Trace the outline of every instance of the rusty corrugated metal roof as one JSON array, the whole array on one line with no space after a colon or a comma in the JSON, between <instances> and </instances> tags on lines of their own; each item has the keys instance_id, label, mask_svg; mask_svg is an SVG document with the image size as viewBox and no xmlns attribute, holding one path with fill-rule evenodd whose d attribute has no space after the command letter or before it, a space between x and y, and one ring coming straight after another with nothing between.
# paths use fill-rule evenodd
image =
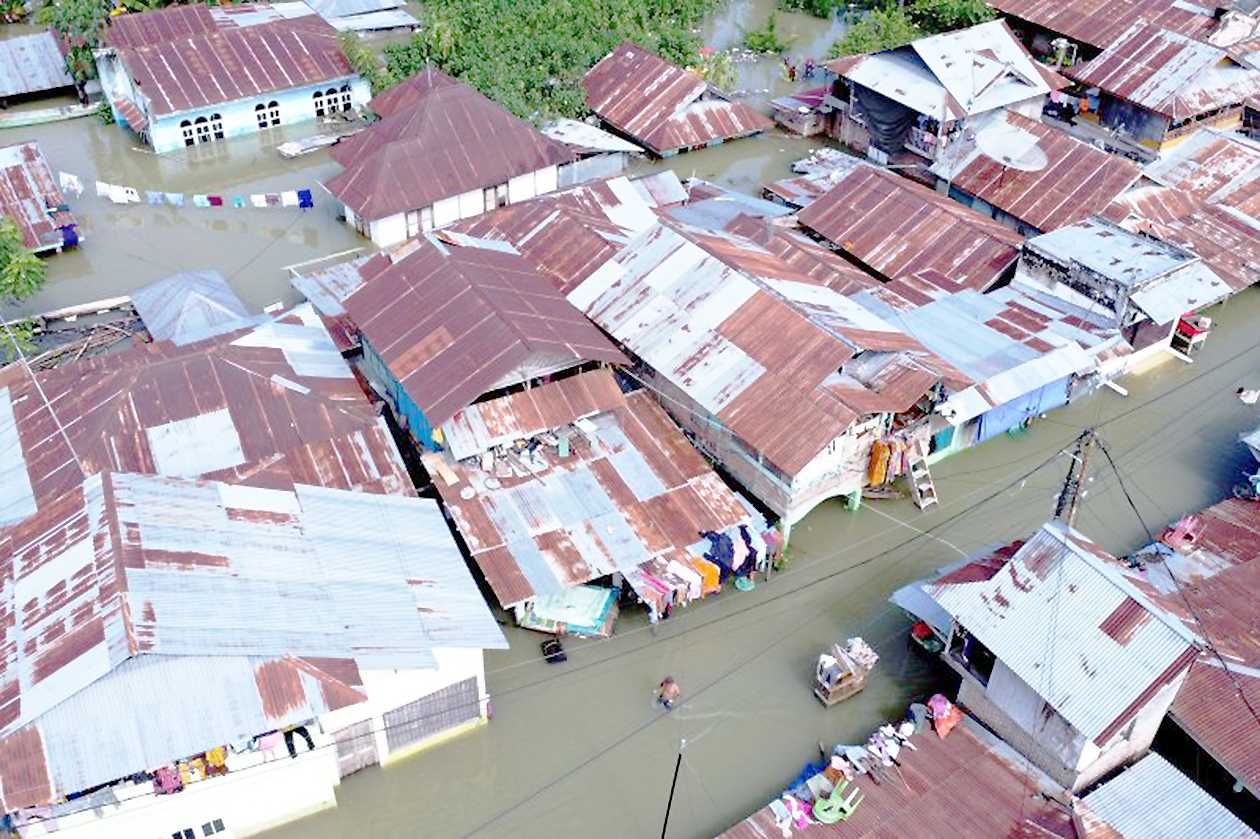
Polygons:
<instances>
[{"instance_id":1,"label":"rusty corrugated metal roof","mask_svg":"<svg viewBox=\"0 0 1260 839\"><path fill-rule=\"evenodd\" d=\"M949 181L951 187L977 197L1027 225L1045 232L1082 220L1103 210L1139 178L1142 172L1135 163L1093 147L1054 127L1004 109L994 114L985 126L975 126L977 133L996 128L1012 138L1013 153L1025 153L1034 148L1046 157L1045 165L1033 171L1005 165L990 157L973 144L959 149L951 148L933 168L934 172Z\"/></svg>"},{"instance_id":2,"label":"rusty corrugated metal roof","mask_svg":"<svg viewBox=\"0 0 1260 839\"><path fill-rule=\"evenodd\" d=\"M576 159L573 150L547 137L471 87L457 82L433 85L416 95L413 103L392 113L362 132L345 137L330 149L330 155L345 169L324 184L330 192L360 216L373 221L408 210L416 210L470 191L505 184L512 178Z\"/></svg>"},{"instance_id":3,"label":"rusty corrugated metal roof","mask_svg":"<svg viewBox=\"0 0 1260 839\"><path fill-rule=\"evenodd\" d=\"M1149 23L1138 21L1127 29L1092 61L1066 70L1067 75L1080 83L1097 87L1105 93L1176 121L1184 120L1222 108L1241 104L1260 90L1260 73L1228 60L1225 50Z\"/></svg>"},{"instance_id":4,"label":"rusty corrugated metal roof","mask_svg":"<svg viewBox=\"0 0 1260 839\"><path fill-rule=\"evenodd\" d=\"M413 251L374 276L344 302L364 338L432 424L438 426L485 393L543 373L575 366L587 361L624 362L624 355L508 243L476 239L453 232L433 235Z\"/></svg>"},{"instance_id":5,"label":"rusty corrugated metal roof","mask_svg":"<svg viewBox=\"0 0 1260 839\"><path fill-rule=\"evenodd\" d=\"M61 247L64 239L61 227L77 225L77 221L71 213L53 209L64 204L64 199L38 144L31 141L0 147L0 215L7 216L15 222L27 248L38 251Z\"/></svg>"},{"instance_id":6,"label":"rusty corrugated metal roof","mask_svg":"<svg viewBox=\"0 0 1260 839\"><path fill-rule=\"evenodd\" d=\"M751 135L771 128L774 122L745 103L730 101L698 76L668 62L636 44L626 41L595 65L584 77L587 106L609 125L658 154Z\"/></svg>"},{"instance_id":7,"label":"rusty corrugated metal roof","mask_svg":"<svg viewBox=\"0 0 1260 839\"><path fill-rule=\"evenodd\" d=\"M565 378L537 388L466 407L443 427L450 445L449 453L425 455L425 463L458 529L502 605L510 606L538 596L553 594L616 571L627 573L658 559L673 557L701 540L701 532L726 530L750 519L746 510L646 391L623 396L610 372L602 370ZM500 458L491 472L481 469L481 453L549 431L569 437L569 454L562 457L554 446L543 445ZM581 420L586 431L571 427Z\"/></svg>"},{"instance_id":8,"label":"rusty corrugated metal roof","mask_svg":"<svg viewBox=\"0 0 1260 839\"><path fill-rule=\"evenodd\" d=\"M933 269L980 291L988 288L1000 279L1016 261L1022 239L1017 233L930 189L889 172L861 166L846 174L825 194L800 212L799 223L867 266L878 275L891 280Z\"/></svg>"},{"instance_id":9,"label":"rusty corrugated metal roof","mask_svg":"<svg viewBox=\"0 0 1260 839\"><path fill-rule=\"evenodd\" d=\"M1176 0L990 0L990 5L1001 12L1098 49L1109 47L1135 21L1143 21L1205 41L1216 25L1212 9L1202 8L1196 11L1193 4Z\"/></svg>"},{"instance_id":10,"label":"rusty corrugated metal roof","mask_svg":"<svg viewBox=\"0 0 1260 839\"><path fill-rule=\"evenodd\" d=\"M413 109L426 94L437 87L460 84L455 79L435 68L428 66L423 70L403 80L392 87L376 94L368 103L368 109L382 117L387 117L397 113Z\"/></svg>"},{"instance_id":11,"label":"rusty corrugated metal roof","mask_svg":"<svg viewBox=\"0 0 1260 839\"><path fill-rule=\"evenodd\" d=\"M965 721L943 740L931 732L913 738L915 750L904 749L900 752L897 782L874 783L867 774L855 780L864 798L850 818L832 825L813 823L803 828L793 828L793 836L811 839L838 837L845 839L912 839L947 836L957 839L1078 839L1069 810L1049 797L1063 792L1038 772L969 721ZM767 839L782 836L768 805L720 835L722 839Z\"/></svg>"},{"instance_id":12,"label":"rusty corrugated metal roof","mask_svg":"<svg viewBox=\"0 0 1260 839\"><path fill-rule=\"evenodd\" d=\"M1152 181L1175 190L1177 195L1185 195L1236 209L1260 223L1260 143L1235 133L1204 129L1190 136L1143 169L1143 174Z\"/></svg>"},{"instance_id":13,"label":"rusty corrugated metal roof","mask_svg":"<svg viewBox=\"0 0 1260 839\"><path fill-rule=\"evenodd\" d=\"M353 77L354 73L339 45L337 31L312 11L292 18L265 4L252 4L238 10L210 8L202 5L178 6L114 18L104 38L107 45L117 50L118 58L147 102L149 116L159 116L218 105L314 83Z\"/></svg>"},{"instance_id":14,"label":"rusty corrugated metal roof","mask_svg":"<svg viewBox=\"0 0 1260 839\"><path fill-rule=\"evenodd\" d=\"M20 759L0 765L0 793L6 810L50 800L225 743L294 723L364 699L364 693L304 657L350 660L334 671L433 667L435 649L506 647L436 503L415 497L333 490L289 482L278 486L105 472L89 477L30 519L0 533L5 548L0 565L0 610L4 655L0 660L0 751L14 750ZM197 695L213 684L214 708L177 703L135 704L136 697Z\"/></svg>"},{"instance_id":15,"label":"rusty corrugated metal roof","mask_svg":"<svg viewBox=\"0 0 1260 839\"><path fill-rule=\"evenodd\" d=\"M17 367L0 386L11 422L0 421L20 444L28 487L5 503L0 523L10 522L72 490L86 476L109 470L191 476L237 469L239 474L282 475L301 469L304 480L332 487L393 492L407 491L411 481L388 433L314 312L304 308L305 324L272 322L183 348L164 341L39 372L39 386L58 412L54 418L31 380Z\"/></svg>"},{"instance_id":16,"label":"rusty corrugated metal roof","mask_svg":"<svg viewBox=\"0 0 1260 839\"><path fill-rule=\"evenodd\" d=\"M1137 712L1150 693L1183 673L1199 652L1192 634L1177 620L1154 603L1121 573L1121 565L1084 536L1057 521L1044 525L1015 553L1002 572L983 582L929 583L927 589L937 602L1080 733L1102 745ZM1135 618L1127 618L1120 640L1108 630L1118 610L1131 608L1131 600L1141 606Z\"/></svg>"}]
</instances>

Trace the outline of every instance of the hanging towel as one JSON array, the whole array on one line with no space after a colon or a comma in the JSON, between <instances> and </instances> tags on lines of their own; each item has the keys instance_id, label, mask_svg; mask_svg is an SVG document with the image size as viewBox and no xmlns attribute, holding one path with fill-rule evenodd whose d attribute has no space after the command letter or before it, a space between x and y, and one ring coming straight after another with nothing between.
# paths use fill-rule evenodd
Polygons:
<instances>
[{"instance_id":1,"label":"hanging towel","mask_svg":"<svg viewBox=\"0 0 1260 839\"><path fill-rule=\"evenodd\" d=\"M181 193L165 193L166 202L172 206L181 207L184 205L184 195Z\"/></svg>"},{"instance_id":2,"label":"hanging towel","mask_svg":"<svg viewBox=\"0 0 1260 839\"><path fill-rule=\"evenodd\" d=\"M308 189L297 190L299 202L299 206L304 209L313 208L313 198L312 191Z\"/></svg>"},{"instance_id":3,"label":"hanging towel","mask_svg":"<svg viewBox=\"0 0 1260 839\"><path fill-rule=\"evenodd\" d=\"M135 188L127 187L122 187L124 197L127 203L141 203L141 198L139 193Z\"/></svg>"},{"instance_id":4,"label":"hanging towel","mask_svg":"<svg viewBox=\"0 0 1260 839\"><path fill-rule=\"evenodd\" d=\"M253 207L260 208L265 208L267 204L266 196L263 194L252 194L248 197Z\"/></svg>"},{"instance_id":5,"label":"hanging towel","mask_svg":"<svg viewBox=\"0 0 1260 839\"><path fill-rule=\"evenodd\" d=\"M83 185L78 176L64 171L59 171L59 183L61 190L65 193L71 194L77 197L83 193Z\"/></svg>"},{"instance_id":6,"label":"hanging towel","mask_svg":"<svg viewBox=\"0 0 1260 839\"><path fill-rule=\"evenodd\" d=\"M163 193L151 191L147 191L146 194L147 203L151 205L157 205L159 206L163 204Z\"/></svg>"},{"instance_id":7,"label":"hanging towel","mask_svg":"<svg viewBox=\"0 0 1260 839\"><path fill-rule=\"evenodd\" d=\"M194 194L192 197L192 201L195 206L203 208L211 206L207 195L201 194Z\"/></svg>"},{"instance_id":8,"label":"hanging towel","mask_svg":"<svg viewBox=\"0 0 1260 839\"><path fill-rule=\"evenodd\" d=\"M281 193L281 202L282 206L290 207L290 206L294 207L298 206L298 196L296 191L291 190Z\"/></svg>"},{"instance_id":9,"label":"hanging towel","mask_svg":"<svg viewBox=\"0 0 1260 839\"><path fill-rule=\"evenodd\" d=\"M268 206L280 206L281 198L279 194L275 193L265 193L266 202Z\"/></svg>"},{"instance_id":10,"label":"hanging towel","mask_svg":"<svg viewBox=\"0 0 1260 839\"><path fill-rule=\"evenodd\" d=\"M223 198L218 195L210 195L206 197L210 206L215 207L219 207L223 206Z\"/></svg>"},{"instance_id":11,"label":"hanging towel","mask_svg":"<svg viewBox=\"0 0 1260 839\"><path fill-rule=\"evenodd\" d=\"M232 199L232 206L235 208L242 208L246 207L246 198L243 196L234 196Z\"/></svg>"},{"instance_id":12,"label":"hanging towel","mask_svg":"<svg viewBox=\"0 0 1260 839\"><path fill-rule=\"evenodd\" d=\"M111 201L116 204L126 204L130 202L126 187L118 185L110 185L108 196Z\"/></svg>"},{"instance_id":13,"label":"hanging towel","mask_svg":"<svg viewBox=\"0 0 1260 839\"><path fill-rule=\"evenodd\" d=\"M97 197L111 197L111 185L97 180L95 184L96 193Z\"/></svg>"}]
</instances>

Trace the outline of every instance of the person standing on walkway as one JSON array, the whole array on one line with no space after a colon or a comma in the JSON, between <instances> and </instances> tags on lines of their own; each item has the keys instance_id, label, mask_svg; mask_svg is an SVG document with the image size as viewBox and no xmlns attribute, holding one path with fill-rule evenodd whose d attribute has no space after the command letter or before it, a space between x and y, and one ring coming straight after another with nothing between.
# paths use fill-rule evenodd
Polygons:
<instances>
[{"instance_id":1,"label":"person standing on walkway","mask_svg":"<svg viewBox=\"0 0 1260 839\"><path fill-rule=\"evenodd\" d=\"M663 679L658 688L657 695L657 701L667 710L671 710L681 695L681 691L677 683L672 676L668 676Z\"/></svg>"}]
</instances>

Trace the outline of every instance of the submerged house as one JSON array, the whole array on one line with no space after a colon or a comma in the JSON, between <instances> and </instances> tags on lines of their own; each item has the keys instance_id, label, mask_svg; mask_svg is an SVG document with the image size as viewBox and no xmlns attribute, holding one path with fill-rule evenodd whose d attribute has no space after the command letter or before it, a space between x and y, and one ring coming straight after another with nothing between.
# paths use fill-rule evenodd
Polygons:
<instances>
[{"instance_id":1,"label":"submerged house","mask_svg":"<svg viewBox=\"0 0 1260 839\"><path fill-rule=\"evenodd\" d=\"M332 146L331 155L344 169L323 185L344 206L346 222L382 248L493 209L554 191L560 184L560 168L577 160L572 148L545 136L472 88L433 71L425 71L373 101L373 108L386 114L377 124Z\"/></svg>"},{"instance_id":2,"label":"submerged house","mask_svg":"<svg viewBox=\"0 0 1260 839\"><path fill-rule=\"evenodd\" d=\"M655 156L666 157L688 150L721 144L726 141L760 133L772 127L772 121L748 105L732 100L697 75L673 64L627 40L593 66L583 80L587 107L615 132L644 147Z\"/></svg>"},{"instance_id":3,"label":"submerged house","mask_svg":"<svg viewBox=\"0 0 1260 839\"><path fill-rule=\"evenodd\" d=\"M0 217L6 217L16 224L23 246L36 253L59 252L64 248L76 246L80 240L76 219L71 213L38 144L32 141L0 147Z\"/></svg>"},{"instance_id":4,"label":"submerged house","mask_svg":"<svg viewBox=\"0 0 1260 839\"><path fill-rule=\"evenodd\" d=\"M136 133L159 153L302 122L363 106L371 96L368 83L352 70L339 44L337 31L303 3L261 4L237 6L176 6L113 18L95 55L102 88L117 123Z\"/></svg>"},{"instance_id":5,"label":"submerged house","mask_svg":"<svg viewBox=\"0 0 1260 839\"><path fill-rule=\"evenodd\" d=\"M5 699L0 741L0 800L24 836L123 837L179 834L208 825L243 836L335 803L341 774L405 753L433 736L483 719L486 699L482 648L506 647L435 502L413 497L330 489L274 478L263 488L244 478L208 480L108 472L93 475L30 518L1 532L7 565L5 646L16 652L0 670ZM290 753L279 730L300 725ZM266 783L259 784L257 767L270 764ZM76 792L92 797L55 803Z\"/></svg>"},{"instance_id":6,"label":"submerged house","mask_svg":"<svg viewBox=\"0 0 1260 839\"><path fill-rule=\"evenodd\" d=\"M1131 368L1168 350L1180 319L1200 308L1217 303L1234 293L1229 284L1192 252L1145 235L1131 233L1105 219L1094 218L1027 240L1012 286L1034 298L1075 309L1080 319L1117 328L1133 350L1126 363Z\"/></svg>"},{"instance_id":7,"label":"submerged house","mask_svg":"<svg viewBox=\"0 0 1260 839\"><path fill-rule=\"evenodd\" d=\"M1010 110L1000 110L973 121L948 155L938 160L930 170L938 177L937 189L973 209L990 216L1026 236L1047 232L1103 212L1141 177L1141 169L1132 161L1093 147L1048 124Z\"/></svg>"},{"instance_id":8,"label":"submerged house","mask_svg":"<svg viewBox=\"0 0 1260 839\"><path fill-rule=\"evenodd\" d=\"M156 340L168 340L180 347L267 321L266 315L252 316L220 272L208 270L179 273L147 285L131 293L131 301L150 336Z\"/></svg>"},{"instance_id":9,"label":"submerged house","mask_svg":"<svg viewBox=\"0 0 1260 839\"><path fill-rule=\"evenodd\" d=\"M9 103L39 96L71 91L76 83L66 68L66 60L56 39L50 29L0 40L0 103L7 107Z\"/></svg>"},{"instance_id":10,"label":"submerged house","mask_svg":"<svg viewBox=\"0 0 1260 839\"><path fill-rule=\"evenodd\" d=\"M1067 82L1033 60L1002 21L991 21L967 28L921 38L901 47L873 53L846 56L829 61L825 66L839 77L834 85L832 99L844 105L835 115L831 133L840 143L882 163L906 151L930 161L938 160L975 117L1001 109L1013 110L1037 120L1047 96Z\"/></svg>"},{"instance_id":11,"label":"submerged house","mask_svg":"<svg viewBox=\"0 0 1260 839\"><path fill-rule=\"evenodd\" d=\"M13 365L0 376L0 442L8 452L0 504L0 608L16 618L0 628L9 655L0 661L0 810L13 815L22 835L130 837L159 829L166 835L213 824L242 836L319 807L333 806L339 777L365 765L392 759L486 717L482 649L504 645L436 504L418 499L392 436L313 311L303 308L197 343L162 341L34 374ZM290 759L276 728L304 724L319 747ZM239 771L276 760L276 784L257 785L255 773ZM135 697L199 697L144 706L143 719L135 712ZM77 792L91 796L56 803Z\"/></svg>"},{"instance_id":12,"label":"submerged house","mask_svg":"<svg viewBox=\"0 0 1260 839\"><path fill-rule=\"evenodd\" d=\"M1095 116L1102 126L1130 137L1141 145L1163 152L1204 127L1232 130L1242 127L1245 103L1260 94L1260 71L1235 60L1226 50L1141 21L1132 25L1094 59L1065 71L1075 81L1097 91L1097 108L1082 117Z\"/></svg>"},{"instance_id":13,"label":"submerged house","mask_svg":"<svg viewBox=\"0 0 1260 839\"><path fill-rule=\"evenodd\" d=\"M957 701L1060 785L1077 792L1146 752L1200 651L1195 636L1125 576L1121 564L1080 533L1054 520L1025 540L981 555L922 586L950 620L942 658L962 679Z\"/></svg>"},{"instance_id":14,"label":"submerged house","mask_svg":"<svg viewBox=\"0 0 1260 839\"><path fill-rule=\"evenodd\" d=\"M806 231L884 282L920 275L939 276L980 291L1000 285L1010 278L1023 238L1009 228L926 187L885 170L860 165L837 178L825 194L813 201L797 215L798 224Z\"/></svg>"}]
</instances>

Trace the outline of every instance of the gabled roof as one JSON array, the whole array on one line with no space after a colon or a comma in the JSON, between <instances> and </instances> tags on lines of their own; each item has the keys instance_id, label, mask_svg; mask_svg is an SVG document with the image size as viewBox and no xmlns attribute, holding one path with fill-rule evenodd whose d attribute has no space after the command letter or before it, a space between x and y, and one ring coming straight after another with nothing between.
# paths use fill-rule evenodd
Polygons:
<instances>
[{"instance_id":1,"label":"gabled roof","mask_svg":"<svg viewBox=\"0 0 1260 839\"><path fill-rule=\"evenodd\" d=\"M249 312L222 275L216 270L175 274L130 293L132 302L151 336L158 340L171 340L177 347L252 325Z\"/></svg>"},{"instance_id":2,"label":"gabled roof","mask_svg":"<svg viewBox=\"0 0 1260 839\"><path fill-rule=\"evenodd\" d=\"M859 167L842 176L830 190L799 213L799 223L887 279L894 280L925 271L935 271L980 291L989 288L1001 278L1017 260L1022 238L1012 230L924 186L894 174L871 167Z\"/></svg>"},{"instance_id":3,"label":"gabled roof","mask_svg":"<svg viewBox=\"0 0 1260 839\"><path fill-rule=\"evenodd\" d=\"M4 462L5 481L0 491L0 525L18 521L80 485L85 477L108 470L185 476L229 474L262 482L278 477L331 487L397 492L411 484L386 426L364 395L315 313L300 306L297 312L230 335L182 347L164 341L39 372L37 388L20 365L10 366L0 378L0 436L5 450L18 455Z\"/></svg>"},{"instance_id":4,"label":"gabled roof","mask_svg":"<svg viewBox=\"0 0 1260 839\"><path fill-rule=\"evenodd\" d=\"M381 117L385 117L414 108L427 93L438 87L460 84L457 80L439 70L429 66L385 90L376 94L368 103L368 108Z\"/></svg>"},{"instance_id":5,"label":"gabled roof","mask_svg":"<svg viewBox=\"0 0 1260 839\"><path fill-rule=\"evenodd\" d=\"M336 30L303 4L253 5L212 9L205 5L177 6L113 18L105 36L106 47L114 49L141 96L147 99L150 116L160 116L227 103L240 99L355 75L338 43Z\"/></svg>"},{"instance_id":6,"label":"gabled roof","mask_svg":"<svg viewBox=\"0 0 1260 839\"><path fill-rule=\"evenodd\" d=\"M1126 839L1162 839L1175 836L1209 836L1221 839L1255 839L1260 836L1192 780L1157 753L1152 752L1082 798L1081 802L1100 823L1085 839L1110 835ZM1100 830L1103 824L1115 833L1106 834Z\"/></svg>"},{"instance_id":7,"label":"gabled roof","mask_svg":"<svg viewBox=\"0 0 1260 839\"><path fill-rule=\"evenodd\" d=\"M687 441L651 394L642 390L624 397L609 371L599 370L564 378L542 386L473 405L459 412L444 427L450 453L426 455L424 460L465 542L503 606L555 593L620 570L637 590L643 575L674 577L663 568L673 560L687 564L687 549L702 541L701 532L720 532L751 520L746 509ZM481 469L481 454L505 443L549 433L569 439L566 454L548 444L499 462L491 472Z\"/></svg>"},{"instance_id":8,"label":"gabled roof","mask_svg":"<svg viewBox=\"0 0 1260 839\"><path fill-rule=\"evenodd\" d=\"M989 5L1001 12L1013 16L1097 49L1104 49L1117 40L1134 21L1141 20L1204 41L1216 26L1213 9L1200 4L1169 0L1044 0L991 0Z\"/></svg>"},{"instance_id":9,"label":"gabled roof","mask_svg":"<svg viewBox=\"0 0 1260 839\"><path fill-rule=\"evenodd\" d=\"M1198 654L1192 633L1157 606L1122 574L1118 562L1083 535L1054 520L1037 531L993 578L977 582L928 584L933 598L1002 662L1080 732L1100 745L1107 743L1161 687L1178 679Z\"/></svg>"},{"instance_id":10,"label":"gabled roof","mask_svg":"<svg viewBox=\"0 0 1260 839\"><path fill-rule=\"evenodd\" d=\"M998 145L1016 161L1014 166L990 157L973 141L961 138L962 148L953 148L932 167L933 172L948 181L952 187L979 198L1025 224L1043 232L1076 222L1102 211L1140 177L1141 171L1135 163L1087 144L1050 125L1004 109L980 118L984 123L968 126ZM1036 158L1036 168L1021 165L1020 161Z\"/></svg>"},{"instance_id":11,"label":"gabled roof","mask_svg":"<svg viewBox=\"0 0 1260 839\"><path fill-rule=\"evenodd\" d=\"M540 363L553 371L592 361L624 362L622 354L528 262L507 243L472 238L456 232L429 236L417 249L374 276L343 303L367 342L435 428L485 393L529 378Z\"/></svg>"},{"instance_id":12,"label":"gabled roof","mask_svg":"<svg viewBox=\"0 0 1260 839\"><path fill-rule=\"evenodd\" d=\"M67 71L65 58L62 54L56 39L50 31L44 31L0 40L0 97L6 97L51 90L74 85L74 80Z\"/></svg>"},{"instance_id":13,"label":"gabled roof","mask_svg":"<svg viewBox=\"0 0 1260 839\"><path fill-rule=\"evenodd\" d=\"M0 610L3 641L0 663L0 798L6 810L45 802L221 744L284 726L365 699L362 689L333 673L435 666L434 649L506 647L435 502L412 497L361 493L282 482L266 488L239 483L107 472L88 477L33 518L1 533ZM190 712L185 703L151 702L145 698L202 696L210 688L215 699Z\"/></svg>"},{"instance_id":14,"label":"gabled roof","mask_svg":"<svg viewBox=\"0 0 1260 839\"><path fill-rule=\"evenodd\" d=\"M1172 31L1138 20L1092 61L1065 71L1079 83L1099 87L1103 92L1173 120L1183 120L1224 107L1240 104L1260 92L1260 72L1233 63L1224 50Z\"/></svg>"},{"instance_id":15,"label":"gabled roof","mask_svg":"<svg viewBox=\"0 0 1260 839\"><path fill-rule=\"evenodd\" d=\"M37 252L62 246L64 239L61 227L77 225L75 217L67 211L58 211L54 209L64 203L64 199L38 144L31 141L0 147L0 214L13 220L16 224L25 246Z\"/></svg>"},{"instance_id":16,"label":"gabled roof","mask_svg":"<svg viewBox=\"0 0 1260 839\"><path fill-rule=\"evenodd\" d=\"M700 77L673 64L627 40L597 63L583 78L587 106L611 126L658 154L757 133L773 126L772 121L746 104L729 101Z\"/></svg>"},{"instance_id":17,"label":"gabled roof","mask_svg":"<svg viewBox=\"0 0 1260 839\"><path fill-rule=\"evenodd\" d=\"M1034 61L1002 20L985 22L968 28L928 36L901 47L868 54L841 57L828 63L828 68L852 82L879 93L917 112L945 122L982 113L1046 94L1065 85L1063 80Z\"/></svg>"},{"instance_id":18,"label":"gabled roof","mask_svg":"<svg viewBox=\"0 0 1260 839\"><path fill-rule=\"evenodd\" d=\"M442 199L454 197L470 191L507 183L511 178L574 160L574 153L559 142L550 139L467 85L459 83L433 84L408 106L398 103L398 109L360 133L344 138L331 149L330 154L345 170L325 183L328 190L358 215L371 221L429 206Z\"/></svg>"}]
</instances>

